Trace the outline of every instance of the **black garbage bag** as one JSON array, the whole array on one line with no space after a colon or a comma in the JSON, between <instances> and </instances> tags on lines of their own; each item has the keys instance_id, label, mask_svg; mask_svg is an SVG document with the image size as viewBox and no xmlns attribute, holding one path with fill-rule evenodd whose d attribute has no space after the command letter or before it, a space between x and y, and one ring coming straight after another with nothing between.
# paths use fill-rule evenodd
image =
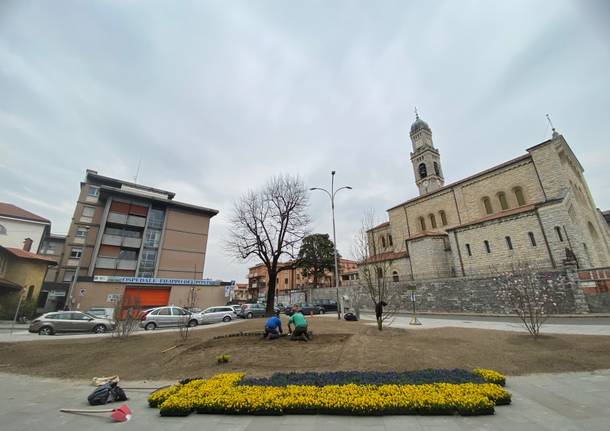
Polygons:
<instances>
[{"instance_id":1,"label":"black garbage bag","mask_svg":"<svg viewBox=\"0 0 610 431\"><path fill-rule=\"evenodd\" d=\"M116 382L108 383L98 386L88 397L88 401L90 405L101 405L116 401L124 401L128 400L128 399L123 389L118 386Z\"/></svg>"},{"instance_id":2,"label":"black garbage bag","mask_svg":"<svg viewBox=\"0 0 610 431\"><path fill-rule=\"evenodd\" d=\"M356 321L358 320L355 314L353 313L345 313L344 315L344 319L347 321Z\"/></svg>"}]
</instances>

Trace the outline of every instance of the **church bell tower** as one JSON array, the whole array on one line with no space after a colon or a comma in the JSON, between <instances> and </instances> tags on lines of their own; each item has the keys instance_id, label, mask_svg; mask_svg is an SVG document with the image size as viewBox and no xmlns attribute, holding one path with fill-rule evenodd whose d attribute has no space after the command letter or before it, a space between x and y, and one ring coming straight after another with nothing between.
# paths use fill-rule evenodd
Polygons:
<instances>
[{"instance_id":1,"label":"church bell tower","mask_svg":"<svg viewBox=\"0 0 610 431\"><path fill-rule=\"evenodd\" d=\"M441 166L439 151L433 145L431 129L426 122L420 119L416 108L415 112L416 118L415 122L411 125L410 136L412 143L411 161L413 166L416 182L420 192L420 196L434 191L444 186L444 179Z\"/></svg>"}]
</instances>

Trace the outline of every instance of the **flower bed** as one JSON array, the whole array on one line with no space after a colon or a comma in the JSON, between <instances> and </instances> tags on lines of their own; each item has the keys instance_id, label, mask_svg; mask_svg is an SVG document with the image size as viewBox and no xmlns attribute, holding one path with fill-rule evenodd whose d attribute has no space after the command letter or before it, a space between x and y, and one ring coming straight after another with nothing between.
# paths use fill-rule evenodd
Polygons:
<instances>
[{"instance_id":1,"label":"flower bed","mask_svg":"<svg viewBox=\"0 0 610 431\"><path fill-rule=\"evenodd\" d=\"M505 376L498 372L494 370L477 368L473 371L482 377L486 382L491 383L497 384L501 386L505 386Z\"/></svg>"},{"instance_id":2,"label":"flower bed","mask_svg":"<svg viewBox=\"0 0 610 431\"><path fill-rule=\"evenodd\" d=\"M207 413L270 415L293 414L332 414L355 415L412 414L451 414L472 415L493 414L495 405L510 404L510 393L495 383L482 383L366 384L343 384L268 386L240 384L245 376L241 373L216 374L212 379L190 381L186 384L173 386L154 392L149 398L149 406L159 408L161 416L185 416L192 412Z\"/></svg>"}]
</instances>

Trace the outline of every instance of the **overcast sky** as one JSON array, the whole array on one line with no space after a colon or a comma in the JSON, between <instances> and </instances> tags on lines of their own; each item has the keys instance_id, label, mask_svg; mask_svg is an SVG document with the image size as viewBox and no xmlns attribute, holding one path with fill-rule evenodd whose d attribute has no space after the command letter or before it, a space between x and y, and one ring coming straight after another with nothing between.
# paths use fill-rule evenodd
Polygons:
<instances>
[{"instance_id":1,"label":"overcast sky","mask_svg":"<svg viewBox=\"0 0 610 431\"><path fill-rule=\"evenodd\" d=\"M448 183L525 153L525 149L551 137L544 115L548 113L581 162L598 207L610 209L610 78L610 9L604 1L328 1L138 1L0 1L0 201L8 201L52 220L54 233L67 232L80 184L88 167L109 176L133 181L139 158L143 162L137 182L177 192L175 199L221 210L212 221L204 276L244 282L248 265L226 256L223 245L233 200L249 188L255 188L280 171L301 175L307 186L330 187L330 170L336 170L338 185L352 185L353 191L342 192L337 199L337 230L339 249L347 257L363 212L372 207L379 221L386 221L386 209L417 194L411 166L409 130L415 106L430 125ZM330 208L327 196L313 193L310 203L315 232L331 232Z\"/></svg>"}]
</instances>

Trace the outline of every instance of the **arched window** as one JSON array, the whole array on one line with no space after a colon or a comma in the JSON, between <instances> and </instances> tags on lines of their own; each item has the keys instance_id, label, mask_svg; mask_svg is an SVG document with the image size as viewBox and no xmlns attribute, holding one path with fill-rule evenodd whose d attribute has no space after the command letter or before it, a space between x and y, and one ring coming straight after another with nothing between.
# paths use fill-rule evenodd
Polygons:
<instances>
[{"instance_id":1,"label":"arched window","mask_svg":"<svg viewBox=\"0 0 610 431\"><path fill-rule=\"evenodd\" d=\"M426 225L424 217L422 217L420 216L418 220L419 220L420 229L421 231L425 231L426 229Z\"/></svg>"},{"instance_id":2,"label":"arched window","mask_svg":"<svg viewBox=\"0 0 610 431\"><path fill-rule=\"evenodd\" d=\"M513 190L518 206L521 206L525 205L525 201L523 191L521 187L515 187Z\"/></svg>"},{"instance_id":3,"label":"arched window","mask_svg":"<svg viewBox=\"0 0 610 431\"><path fill-rule=\"evenodd\" d=\"M563 236L561 230L562 229L558 226L557 226L554 228L559 241L562 242L563 242Z\"/></svg>"},{"instance_id":4,"label":"arched window","mask_svg":"<svg viewBox=\"0 0 610 431\"><path fill-rule=\"evenodd\" d=\"M493 211L490 198L486 196L482 198L482 201L486 214L492 214Z\"/></svg>"},{"instance_id":5,"label":"arched window","mask_svg":"<svg viewBox=\"0 0 610 431\"><path fill-rule=\"evenodd\" d=\"M419 170L419 172L420 178L424 178L427 177L427 169L425 163L421 163L418 168Z\"/></svg>"},{"instance_id":6,"label":"arched window","mask_svg":"<svg viewBox=\"0 0 610 431\"><path fill-rule=\"evenodd\" d=\"M442 225L445 226L448 224L446 214L444 210L440 210L439 213L441 220Z\"/></svg>"},{"instance_id":7,"label":"arched window","mask_svg":"<svg viewBox=\"0 0 610 431\"><path fill-rule=\"evenodd\" d=\"M0 224L0 235L7 235L7 231L5 227L4 226Z\"/></svg>"},{"instance_id":8,"label":"arched window","mask_svg":"<svg viewBox=\"0 0 610 431\"><path fill-rule=\"evenodd\" d=\"M385 238L383 235L381 238L381 242L382 248L385 248L386 247L386 243Z\"/></svg>"},{"instance_id":9,"label":"arched window","mask_svg":"<svg viewBox=\"0 0 610 431\"><path fill-rule=\"evenodd\" d=\"M377 277L378 279L382 279L383 277L383 272L382 268L376 268Z\"/></svg>"},{"instance_id":10,"label":"arched window","mask_svg":"<svg viewBox=\"0 0 610 431\"><path fill-rule=\"evenodd\" d=\"M437 226L435 216L434 214L429 214L429 217L431 228L437 228Z\"/></svg>"},{"instance_id":11,"label":"arched window","mask_svg":"<svg viewBox=\"0 0 610 431\"><path fill-rule=\"evenodd\" d=\"M393 241L392 236L390 233L388 236L388 240L389 246L393 246Z\"/></svg>"},{"instance_id":12,"label":"arched window","mask_svg":"<svg viewBox=\"0 0 610 431\"><path fill-rule=\"evenodd\" d=\"M508 209L508 205L506 197L506 194L503 192L499 192L497 195L497 196L500 206L502 210L506 210Z\"/></svg>"},{"instance_id":13,"label":"arched window","mask_svg":"<svg viewBox=\"0 0 610 431\"><path fill-rule=\"evenodd\" d=\"M397 271L393 271L392 276L393 282L398 282L399 280L399 275Z\"/></svg>"},{"instance_id":14,"label":"arched window","mask_svg":"<svg viewBox=\"0 0 610 431\"><path fill-rule=\"evenodd\" d=\"M433 162L434 170L436 175L439 176L440 176L440 169L438 164L435 160L435 162Z\"/></svg>"}]
</instances>

